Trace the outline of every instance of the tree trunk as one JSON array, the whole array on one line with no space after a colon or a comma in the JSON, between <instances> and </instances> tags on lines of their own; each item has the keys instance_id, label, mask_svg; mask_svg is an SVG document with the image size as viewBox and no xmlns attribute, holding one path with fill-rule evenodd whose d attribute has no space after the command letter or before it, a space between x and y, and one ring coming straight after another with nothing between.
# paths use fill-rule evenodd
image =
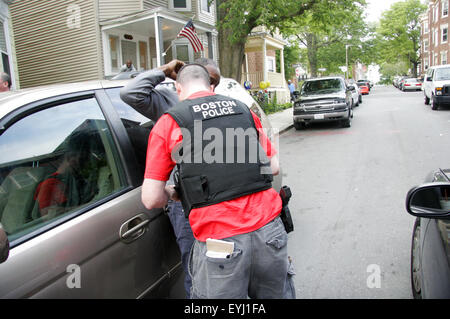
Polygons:
<instances>
[{"instance_id":1,"label":"tree trunk","mask_svg":"<svg viewBox=\"0 0 450 319\"><path fill-rule=\"evenodd\" d=\"M242 75L242 68L244 60L245 54L245 44L247 37L246 37L238 42L232 43L228 40L228 33L224 29L219 31L218 41L220 50L219 57L219 63L220 69L222 76L234 79L240 83Z\"/></svg>"},{"instance_id":2,"label":"tree trunk","mask_svg":"<svg viewBox=\"0 0 450 319\"><path fill-rule=\"evenodd\" d=\"M317 77L317 49L318 51L317 44L317 39L315 35L315 34L311 33L307 34L307 53L310 72L312 77Z\"/></svg>"}]
</instances>

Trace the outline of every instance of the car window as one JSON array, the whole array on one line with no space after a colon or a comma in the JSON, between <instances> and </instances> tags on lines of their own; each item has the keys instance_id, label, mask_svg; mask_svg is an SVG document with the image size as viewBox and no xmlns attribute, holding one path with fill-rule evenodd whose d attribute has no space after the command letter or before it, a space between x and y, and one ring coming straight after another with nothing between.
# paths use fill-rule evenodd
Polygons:
<instances>
[{"instance_id":1,"label":"car window","mask_svg":"<svg viewBox=\"0 0 450 319\"><path fill-rule=\"evenodd\" d=\"M113 88L111 89L107 89L106 92L123 123L130 139L138 163L140 176L144 176L148 138L154 124L152 120L144 116L135 110L129 105L124 102L120 97L120 88Z\"/></svg>"},{"instance_id":2,"label":"car window","mask_svg":"<svg viewBox=\"0 0 450 319\"><path fill-rule=\"evenodd\" d=\"M314 92L315 93L321 93L323 94L337 92L343 89L342 82L338 79L323 79L325 80L309 81L305 82L303 86L302 87L302 94L306 94Z\"/></svg>"},{"instance_id":3,"label":"car window","mask_svg":"<svg viewBox=\"0 0 450 319\"><path fill-rule=\"evenodd\" d=\"M90 98L62 104L30 114L9 126L0 136L0 151L2 155L0 161L0 222L7 233L10 241L17 239L102 199L124 188L125 184L123 172L110 130L95 98Z\"/></svg>"},{"instance_id":4,"label":"car window","mask_svg":"<svg viewBox=\"0 0 450 319\"><path fill-rule=\"evenodd\" d=\"M450 80L450 68L440 68L435 70L435 80L440 81L446 80Z\"/></svg>"}]
</instances>

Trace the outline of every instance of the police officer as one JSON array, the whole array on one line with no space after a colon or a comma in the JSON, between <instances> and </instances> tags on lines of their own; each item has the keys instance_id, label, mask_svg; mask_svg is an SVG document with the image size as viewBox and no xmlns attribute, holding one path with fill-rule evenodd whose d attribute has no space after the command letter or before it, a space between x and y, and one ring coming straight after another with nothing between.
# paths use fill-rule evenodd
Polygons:
<instances>
[{"instance_id":1,"label":"police officer","mask_svg":"<svg viewBox=\"0 0 450 319\"><path fill-rule=\"evenodd\" d=\"M163 207L169 199L181 199L196 240L191 252L189 268L192 279L191 298L284 298L288 272L287 235L279 216L282 206L280 196L271 186L272 177L280 172L275 149L264 133L258 117L239 101L213 93L207 70L199 64L191 64L183 67L177 75L176 87L180 102L160 118L150 134L144 183L142 189L142 201L148 209ZM206 245L208 239L220 240L234 246L226 256L214 256ZM166 182L175 164L179 170L179 188L166 186Z\"/></svg>"},{"instance_id":2,"label":"police officer","mask_svg":"<svg viewBox=\"0 0 450 319\"><path fill-rule=\"evenodd\" d=\"M131 106L137 111L155 122L169 109L179 102L176 92L169 88L160 85L167 77L176 80L177 72L185 63L176 59L155 69L141 73L120 90L120 96L123 101ZM189 222L184 213L180 202L170 201L168 205L168 215L174 230L178 246L180 250L182 263L185 273L185 280L184 284L186 291L186 296L190 298L191 280L188 271L188 265L189 253L194 241L194 237ZM217 65L213 60L206 58L199 58L195 62L201 64L207 68L210 76L210 83L214 89L220 82L220 71ZM168 182L173 185L173 180Z\"/></svg>"}]
</instances>

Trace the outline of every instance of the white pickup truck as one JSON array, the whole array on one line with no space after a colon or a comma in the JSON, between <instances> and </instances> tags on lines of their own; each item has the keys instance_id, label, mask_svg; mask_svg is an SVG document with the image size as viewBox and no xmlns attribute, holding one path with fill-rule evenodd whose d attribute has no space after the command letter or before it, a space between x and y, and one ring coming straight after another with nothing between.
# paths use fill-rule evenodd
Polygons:
<instances>
[{"instance_id":1,"label":"white pickup truck","mask_svg":"<svg viewBox=\"0 0 450 319\"><path fill-rule=\"evenodd\" d=\"M450 64L445 65L433 66L428 69L428 70L423 83L424 99L425 104L427 105L431 104L433 110L437 110L441 104L450 104Z\"/></svg>"}]
</instances>

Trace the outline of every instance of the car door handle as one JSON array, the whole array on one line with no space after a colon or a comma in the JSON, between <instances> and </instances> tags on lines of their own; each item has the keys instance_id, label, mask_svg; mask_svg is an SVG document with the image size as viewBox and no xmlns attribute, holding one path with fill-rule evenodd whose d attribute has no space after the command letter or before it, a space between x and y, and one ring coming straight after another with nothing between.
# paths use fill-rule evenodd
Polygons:
<instances>
[{"instance_id":1,"label":"car door handle","mask_svg":"<svg viewBox=\"0 0 450 319\"><path fill-rule=\"evenodd\" d=\"M126 243L129 243L137 239L143 235L146 231L146 226L150 223L150 219L144 214L140 214L125 222L121 227L119 232L120 236L120 239Z\"/></svg>"}]
</instances>

